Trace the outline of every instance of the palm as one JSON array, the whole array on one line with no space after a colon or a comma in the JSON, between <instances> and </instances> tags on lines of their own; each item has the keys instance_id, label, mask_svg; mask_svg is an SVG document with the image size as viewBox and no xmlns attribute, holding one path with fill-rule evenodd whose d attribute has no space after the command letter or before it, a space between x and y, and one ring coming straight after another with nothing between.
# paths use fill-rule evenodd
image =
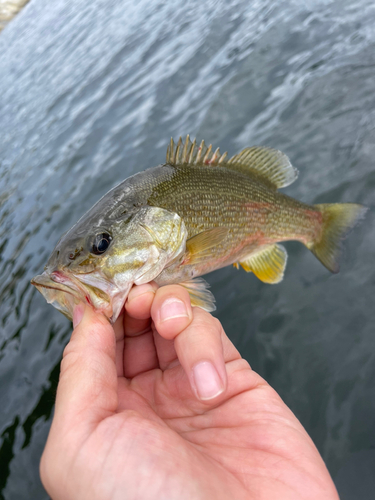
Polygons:
<instances>
[{"instance_id":1,"label":"palm","mask_svg":"<svg viewBox=\"0 0 375 500\"><path fill-rule=\"evenodd\" d=\"M162 486L153 498L164 498L163 493L170 491L166 498L200 498L194 488L197 481L209 487L201 498L247 498L266 499L275 498L288 500L306 498L332 498L332 491L328 491L316 478L327 473L315 447L301 425L272 388L248 366L232 345L226 364L229 379L227 391L214 405L201 402L196 398L181 366L174 355L169 363L161 362L163 370L158 368L137 374L132 379L118 378L119 404L119 418L122 423L120 437L127 447L132 440L132 448L137 449L136 456L132 455L126 466L129 476L135 474L138 468L150 461L150 452L156 463L163 464L163 470L158 469L151 481ZM183 466L187 459L191 462L190 470L186 471ZM166 353L159 352L162 361ZM139 492L134 498L144 498ZM174 493L170 489L173 484L176 489ZM179 481L176 486L176 470ZM129 479L122 477L125 484Z\"/></svg>"},{"instance_id":2,"label":"palm","mask_svg":"<svg viewBox=\"0 0 375 500\"><path fill-rule=\"evenodd\" d=\"M176 351L177 340L164 339L151 325L149 317L133 317L128 313L115 326L117 342L116 351L116 363L117 377L108 377L108 387L94 395L99 401L96 414L92 411L88 422L81 424L79 414L76 429L70 425L64 434L70 454L63 455L70 473L69 486L62 498L113 500L122 499L266 499L311 499L330 500L338 498L328 473L313 443L299 422L271 387L249 367L221 329L220 335L228 382L226 390L211 401L200 401L192 390L184 364L182 352ZM198 309L194 309L195 330L210 327L221 328L211 316ZM77 495L76 484L87 485ZM115 381L115 387L107 388Z\"/></svg>"}]
</instances>

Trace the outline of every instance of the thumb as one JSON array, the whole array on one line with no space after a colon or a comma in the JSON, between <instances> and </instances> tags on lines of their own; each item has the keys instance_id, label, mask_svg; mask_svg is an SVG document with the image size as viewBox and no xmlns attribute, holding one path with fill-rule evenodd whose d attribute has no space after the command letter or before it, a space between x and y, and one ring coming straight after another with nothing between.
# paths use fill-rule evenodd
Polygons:
<instances>
[{"instance_id":1,"label":"thumb","mask_svg":"<svg viewBox=\"0 0 375 500\"><path fill-rule=\"evenodd\" d=\"M84 304L79 304L74 311L74 323L75 327L69 344L65 348L61 365L60 378L57 390L54 421L54 426L59 429L86 426L86 430L89 431L105 418L116 411L118 402L117 395L117 375L115 361L115 351L116 343L114 330L105 317Z\"/></svg>"}]
</instances>

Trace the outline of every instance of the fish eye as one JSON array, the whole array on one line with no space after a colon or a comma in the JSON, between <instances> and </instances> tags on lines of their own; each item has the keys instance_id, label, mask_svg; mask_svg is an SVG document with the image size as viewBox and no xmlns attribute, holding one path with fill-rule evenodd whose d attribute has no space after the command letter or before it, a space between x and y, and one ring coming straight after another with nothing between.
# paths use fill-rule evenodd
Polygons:
<instances>
[{"instance_id":1,"label":"fish eye","mask_svg":"<svg viewBox=\"0 0 375 500\"><path fill-rule=\"evenodd\" d=\"M104 232L96 235L93 242L91 250L91 254L92 253L96 255L100 255L104 253L108 248L109 247L112 240L111 234Z\"/></svg>"}]
</instances>

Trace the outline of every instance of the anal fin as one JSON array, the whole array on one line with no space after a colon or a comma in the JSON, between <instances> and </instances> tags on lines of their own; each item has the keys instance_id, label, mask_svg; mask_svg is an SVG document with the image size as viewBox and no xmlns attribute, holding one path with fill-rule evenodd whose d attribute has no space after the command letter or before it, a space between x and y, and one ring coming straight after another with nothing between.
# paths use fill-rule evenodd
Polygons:
<instances>
[{"instance_id":1,"label":"anal fin","mask_svg":"<svg viewBox=\"0 0 375 500\"><path fill-rule=\"evenodd\" d=\"M208 312L212 312L216 310L215 299L212 293L208 290L209 284L202 278L195 278L178 284L186 288L190 296L192 306L196 306L201 308Z\"/></svg>"},{"instance_id":2,"label":"anal fin","mask_svg":"<svg viewBox=\"0 0 375 500\"><path fill-rule=\"evenodd\" d=\"M263 282L271 284L275 284L282 281L287 261L287 253L284 247L278 244L274 244L267 247L261 251L248 257L245 261L239 263L247 272L252 272Z\"/></svg>"}]
</instances>

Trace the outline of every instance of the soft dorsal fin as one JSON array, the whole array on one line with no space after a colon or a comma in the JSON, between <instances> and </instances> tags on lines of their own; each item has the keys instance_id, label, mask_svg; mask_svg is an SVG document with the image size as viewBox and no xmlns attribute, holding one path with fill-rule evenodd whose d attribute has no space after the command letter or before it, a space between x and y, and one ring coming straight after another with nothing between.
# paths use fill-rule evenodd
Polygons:
<instances>
[{"instance_id":1,"label":"soft dorsal fin","mask_svg":"<svg viewBox=\"0 0 375 500\"><path fill-rule=\"evenodd\" d=\"M296 180L298 176L298 170L293 167L285 154L278 150L260 146L255 146L245 149L236 155L227 160L227 168L232 168L245 174L250 173L254 174L258 177L267 181L275 187L280 188L288 186Z\"/></svg>"},{"instance_id":2,"label":"soft dorsal fin","mask_svg":"<svg viewBox=\"0 0 375 500\"><path fill-rule=\"evenodd\" d=\"M192 143L188 134L183 144L181 136L176 146L172 138L167 150L166 161L169 164L175 166L184 165L207 166L222 166L240 172L245 175L255 176L258 180L262 181L270 187L275 188L286 187L296 180L298 176L298 171L291 164L287 156L279 150L258 146L247 148L229 159L227 157L227 153L221 154L219 148L214 151L212 145L206 146L203 140L199 145L195 139Z\"/></svg>"},{"instance_id":3,"label":"soft dorsal fin","mask_svg":"<svg viewBox=\"0 0 375 500\"><path fill-rule=\"evenodd\" d=\"M273 284L279 283L283 278L287 260L287 253L284 247L278 244L274 244L266 247L266 248L259 252L249 256L245 261L240 262L240 265L248 272L252 272L262 281L266 283Z\"/></svg>"}]
</instances>

